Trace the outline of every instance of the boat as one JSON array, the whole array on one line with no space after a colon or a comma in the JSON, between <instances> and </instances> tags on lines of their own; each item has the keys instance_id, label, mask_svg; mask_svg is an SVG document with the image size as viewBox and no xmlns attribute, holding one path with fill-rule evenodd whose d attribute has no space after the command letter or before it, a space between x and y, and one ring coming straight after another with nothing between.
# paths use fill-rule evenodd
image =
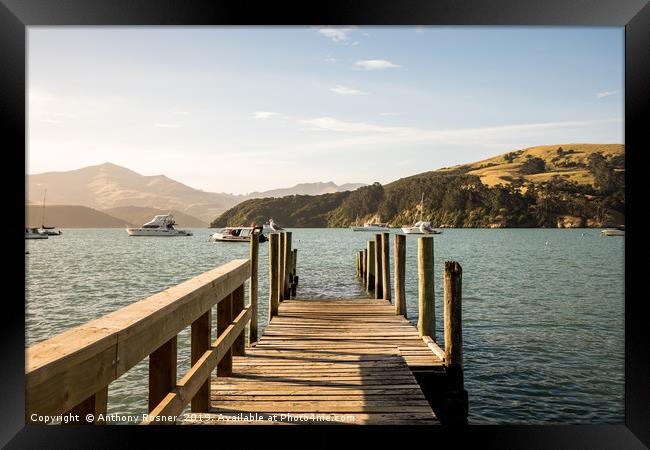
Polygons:
<instances>
[{"instance_id":1,"label":"boat","mask_svg":"<svg viewBox=\"0 0 650 450\"><path fill-rule=\"evenodd\" d=\"M625 236L625 227L626 226L622 225L612 229L606 229L601 231L601 235L606 236Z\"/></svg>"},{"instance_id":2,"label":"boat","mask_svg":"<svg viewBox=\"0 0 650 450\"><path fill-rule=\"evenodd\" d=\"M128 235L133 236L193 236L191 232L174 228L175 222L171 214L165 215L156 215L150 222L146 223L139 228L126 228Z\"/></svg>"},{"instance_id":3,"label":"boat","mask_svg":"<svg viewBox=\"0 0 650 450\"><path fill-rule=\"evenodd\" d=\"M422 220L423 216L424 205L423 200L424 196L422 193L422 196L419 209L420 209L420 220L416 222L411 226L404 226L400 229L406 234L441 234L442 232L434 229L430 222Z\"/></svg>"},{"instance_id":4,"label":"boat","mask_svg":"<svg viewBox=\"0 0 650 450\"><path fill-rule=\"evenodd\" d=\"M270 233L278 231L283 231L284 229L275 223L273 219L271 218L263 225L263 229L262 232L265 233Z\"/></svg>"},{"instance_id":5,"label":"boat","mask_svg":"<svg viewBox=\"0 0 650 450\"><path fill-rule=\"evenodd\" d=\"M390 232L390 229L388 223L384 223L377 221L366 221L363 226L349 226L354 231L377 231Z\"/></svg>"},{"instance_id":6,"label":"boat","mask_svg":"<svg viewBox=\"0 0 650 450\"><path fill-rule=\"evenodd\" d=\"M40 232L38 228L25 228L25 239L47 239L48 235L44 233Z\"/></svg>"},{"instance_id":7,"label":"boat","mask_svg":"<svg viewBox=\"0 0 650 450\"><path fill-rule=\"evenodd\" d=\"M264 235L263 226L257 226L243 227L226 227L219 230L210 236L209 241L216 242L250 242L250 238L254 231L259 233L259 242L265 242L269 239Z\"/></svg>"},{"instance_id":8,"label":"boat","mask_svg":"<svg viewBox=\"0 0 650 450\"><path fill-rule=\"evenodd\" d=\"M62 232L61 231L56 229L56 227L50 226L46 226L44 225L45 221L44 219L46 191L46 189L45 188L44 193L42 208L42 222L41 220L42 225L40 231L41 234L44 234L48 236L58 236L62 234Z\"/></svg>"}]
</instances>

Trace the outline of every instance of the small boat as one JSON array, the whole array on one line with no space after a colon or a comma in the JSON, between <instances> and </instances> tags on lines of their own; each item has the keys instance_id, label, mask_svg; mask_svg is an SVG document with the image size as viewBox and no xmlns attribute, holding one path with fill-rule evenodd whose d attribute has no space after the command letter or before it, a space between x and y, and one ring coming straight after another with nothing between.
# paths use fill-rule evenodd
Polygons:
<instances>
[{"instance_id":1,"label":"small boat","mask_svg":"<svg viewBox=\"0 0 650 450\"><path fill-rule=\"evenodd\" d=\"M45 188L44 193L42 209L42 225L40 231L41 234L44 234L48 236L58 236L62 234L61 230L56 230L56 227L50 226L46 226L44 225L45 221L45 207L46 191L47 191Z\"/></svg>"},{"instance_id":2,"label":"small boat","mask_svg":"<svg viewBox=\"0 0 650 450\"><path fill-rule=\"evenodd\" d=\"M614 229L606 229L601 231L602 236L625 236L625 227L626 226L622 225L620 226L619 226Z\"/></svg>"},{"instance_id":3,"label":"small boat","mask_svg":"<svg viewBox=\"0 0 650 450\"><path fill-rule=\"evenodd\" d=\"M390 232L390 227L389 229L388 223L382 223L378 221L373 222L371 221L366 221L363 226L349 226L354 231L377 231Z\"/></svg>"},{"instance_id":4,"label":"small boat","mask_svg":"<svg viewBox=\"0 0 650 450\"><path fill-rule=\"evenodd\" d=\"M250 242L251 235L255 232L259 233L259 242L265 242L269 239L263 234L263 226L252 226L250 227L226 227L219 230L210 236L209 241L216 242Z\"/></svg>"},{"instance_id":5,"label":"small boat","mask_svg":"<svg viewBox=\"0 0 650 450\"><path fill-rule=\"evenodd\" d=\"M272 218L271 218L263 225L263 229L262 232L265 233L269 233L277 231L283 231L283 228L276 224Z\"/></svg>"},{"instance_id":6,"label":"small boat","mask_svg":"<svg viewBox=\"0 0 650 450\"><path fill-rule=\"evenodd\" d=\"M411 226L404 226L400 229L406 234L441 234L442 232L434 229L430 222L424 221L422 220L423 216L424 205L423 200L424 197L422 193L422 196L419 208L420 210L420 220Z\"/></svg>"},{"instance_id":7,"label":"small boat","mask_svg":"<svg viewBox=\"0 0 650 450\"><path fill-rule=\"evenodd\" d=\"M166 215L156 215L150 222L146 223L139 228L127 228L126 231L131 236L192 236L191 232L183 230L174 229L175 222L171 214Z\"/></svg>"},{"instance_id":8,"label":"small boat","mask_svg":"<svg viewBox=\"0 0 650 450\"><path fill-rule=\"evenodd\" d=\"M48 235L41 232L40 232L38 228L25 228L25 239L48 239Z\"/></svg>"}]
</instances>

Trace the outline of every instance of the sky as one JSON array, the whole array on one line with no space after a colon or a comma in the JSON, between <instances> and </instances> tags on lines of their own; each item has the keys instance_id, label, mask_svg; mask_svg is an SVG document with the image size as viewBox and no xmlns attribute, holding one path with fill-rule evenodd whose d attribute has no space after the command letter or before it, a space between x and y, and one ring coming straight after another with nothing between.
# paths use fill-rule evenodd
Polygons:
<instances>
[{"instance_id":1,"label":"sky","mask_svg":"<svg viewBox=\"0 0 650 450\"><path fill-rule=\"evenodd\" d=\"M624 27L460 27L456 26L342 27L29 27L28 31L27 142L27 173L72 170L109 161L145 175L164 175L200 190L241 194L319 181L385 183L421 172L480 160L502 153L530 146L573 143L624 143Z\"/></svg>"}]
</instances>

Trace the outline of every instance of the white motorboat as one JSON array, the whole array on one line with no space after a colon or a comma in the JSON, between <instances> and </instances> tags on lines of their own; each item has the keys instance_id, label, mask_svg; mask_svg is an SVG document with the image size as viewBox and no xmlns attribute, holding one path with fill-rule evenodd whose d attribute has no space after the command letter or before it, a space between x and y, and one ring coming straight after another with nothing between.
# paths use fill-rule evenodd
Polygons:
<instances>
[{"instance_id":1,"label":"white motorboat","mask_svg":"<svg viewBox=\"0 0 650 450\"><path fill-rule=\"evenodd\" d=\"M263 225L263 229L262 232L265 233L270 233L278 231L283 231L283 228L276 224L272 218L271 218Z\"/></svg>"},{"instance_id":2,"label":"white motorboat","mask_svg":"<svg viewBox=\"0 0 650 450\"><path fill-rule=\"evenodd\" d=\"M430 222L421 220L423 219L424 202L423 204L423 193L419 207L420 211L420 220L416 222L411 226L404 226L400 229L406 234L441 234L442 232L434 229Z\"/></svg>"},{"instance_id":3,"label":"white motorboat","mask_svg":"<svg viewBox=\"0 0 650 450\"><path fill-rule=\"evenodd\" d=\"M157 215L149 222L143 225L139 228L127 228L126 231L131 236L192 236L191 232L184 230L179 230L174 228L175 222L171 214L165 215Z\"/></svg>"},{"instance_id":4,"label":"white motorboat","mask_svg":"<svg viewBox=\"0 0 650 450\"><path fill-rule=\"evenodd\" d=\"M390 227L389 229L388 223L366 221L363 226L351 226L350 228L354 231L367 231L371 232L373 231L386 232L390 232Z\"/></svg>"},{"instance_id":5,"label":"white motorboat","mask_svg":"<svg viewBox=\"0 0 650 450\"><path fill-rule=\"evenodd\" d=\"M48 235L40 232L38 228L25 228L25 239L48 239Z\"/></svg>"},{"instance_id":6,"label":"white motorboat","mask_svg":"<svg viewBox=\"0 0 650 450\"><path fill-rule=\"evenodd\" d=\"M255 232L259 233L259 242L265 242L269 239L263 234L263 227L258 226L256 227L226 227L219 230L210 236L209 241L226 242L250 242L251 235Z\"/></svg>"},{"instance_id":7,"label":"white motorboat","mask_svg":"<svg viewBox=\"0 0 650 450\"><path fill-rule=\"evenodd\" d=\"M441 234L442 232L434 229L430 222L422 221L418 221L412 226L406 226L401 228L405 234Z\"/></svg>"},{"instance_id":8,"label":"white motorboat","mask_svg":"<svg viewBox=\"0 0 650 450\"><path fill-rule=\"evenodd\" d=\"M619 226L614 229L606 229L601 231L602 236L625 236L625 227L626 226L622 225L620 226Z\"/></svg>"}]
</instances>

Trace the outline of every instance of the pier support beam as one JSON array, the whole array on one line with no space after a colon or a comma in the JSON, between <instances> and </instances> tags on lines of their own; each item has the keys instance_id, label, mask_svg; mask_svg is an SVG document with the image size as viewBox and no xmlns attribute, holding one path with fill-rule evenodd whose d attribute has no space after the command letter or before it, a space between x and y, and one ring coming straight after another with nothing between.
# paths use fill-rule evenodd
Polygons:
<instances>
[{"instance_id":1,"label":"pier support beam","mask_svg":"<svg viewBox=\"0 0 650 450\"><path fill-rule=\"evenodd\" d=\"M232 322L233 318L232 313L233 310L232 305L232 299L233 295L231 293L217 304L217 337L221 336ZM227 351L217 367L217 376L230 376L232 373L232 356L233 352L231 346Z\"/></svg>"},{"instance_id":2,"label":"pier support beam","mask_svg":"<svg viewBox=\"0 0 650 450\"><path fill-rule=\"evenodd\" d=\"M375 252L375 290L375 299L383 299L383 283L382 260L382 238L381 234L377 234L374 236Z\"/></svg>"},{"instance_id":3,"label":"pier support beam","mask_svg":"<svg viewBox=\"0 0 650 450\"><path fill-rule=\"evenodd\" d=\"M366 291L373 291L375 287L375 241L368 241L367 246L367 274Z\"/></svg>"},{"instance_id":4,"label":"pier support beam","mask_svg":"<svg viewBox=\"0 0 650 450\"><path fill-rule=\"evenodd\" d=\"M284 299L284 282L285 270L284 272L285 264L285 252L286 232L279 232L278 257L278 273L279 271L278 280L278 286L279 300L281 303Z\"/></svg>"},{"instance_id":5,"label":"pier support beam","mask_svg":"<svg viewBox=\"0 0 650 450\"><path fill-rule=\"evenodd\" d=\"M418 284L419 302L418 331L420 336L429 336L436 343L435 330L435 298L433 270L434 250L433 237L420 237L418 240Z\"/></svg>"},{"instance_id":6,"label":"pier support beam","mask_svg":"<svg viewBox=\"0 0 650 450\"><path fill-rule=\"evenodd\" d=\"M395 290L395 307L397 315L401 315L407 318L405 284L405 278L406 236L402 234L396 234L394 244L394 256L395 274L394 278Z\"/></svg>"},{"instance_id":7,"label":"pier support beam","mask_svg":"<svg viewBox=\"0 0 650 450\"><path fill-rule=\"evenodd\" d=\"M212 314L210 309L191 324L191 365L193 366L203 355L209 348L211 344L211 322ZM191 412L207 412L209 407L210 395L210 380L208 379L199 389L198 393L191 399Z\"/></svg>"},{"instance_id":8,"label":"pier support beam","mask_svg":"<svg viewBox=\"0 0 650 450\"><path fill-rule=\"evenodd\" d=\"M271 233L269 236L269 293L269 323L272 318L278 314L279 300L279 292L278 288L279 282L279 249L280 233Z\"/></svg>"},{"instance_id":9,"label":"pier support beam","mask_svg":"<svg viewBox=\"0 0 650 450\"><path fill-rule=\"evenodd\" d=\"M258 270L259 248L259 234L253 233L250 243L250 252L251 270L249 299L250 298L251 317L248 334L249 338L249 346L251 346L258 341Z\"/></svg>"},{"instance_id":10,"label":"pier support beam","mask_svg":"<svg viewBox=\"0 0 650 450\"><path fill-rule=\"evenodd\" d=\"M245 306L245 298L244 286L242 283L232 294L232 306L231 321L235 319L243 310ZM232 346L232 354L235 356L241 356L245 355L245 328L244 328L234 342Z\"/></svg>"},{"instance_id":11,"label":"pier support beam","mask_svg":"<svg viewBox=\"0 0 650 450\"><path fill-rule=\"evenodd\" d=\"M389 233L382 233L382 282L383 298L391 302L392 298L391 290L390 273L390 237Z\"/></svg>"},{"instance_id":12,"label":"pier support beam","mask_svg":"<svg viewBox=\"0 0 650 450\"><path fill-rule=\"evenodd\" d=\"M290 279L291 275L292 243L292 232L287 231L284 233L285 237L285 241L283 247L283 294L282 299L290 299Z\"/></svg>"},{"instance_id":13,"label":"pier support beam","mask_svg":"<svg viewBox=\"0 0 650 450\"><path fill-rule=\"evenodd\" d=\"M177 370L177 337L174 336L149 355L149 381L148 410L152 411L172 389L176 386Z\"/></svg>"}]
</instances>

